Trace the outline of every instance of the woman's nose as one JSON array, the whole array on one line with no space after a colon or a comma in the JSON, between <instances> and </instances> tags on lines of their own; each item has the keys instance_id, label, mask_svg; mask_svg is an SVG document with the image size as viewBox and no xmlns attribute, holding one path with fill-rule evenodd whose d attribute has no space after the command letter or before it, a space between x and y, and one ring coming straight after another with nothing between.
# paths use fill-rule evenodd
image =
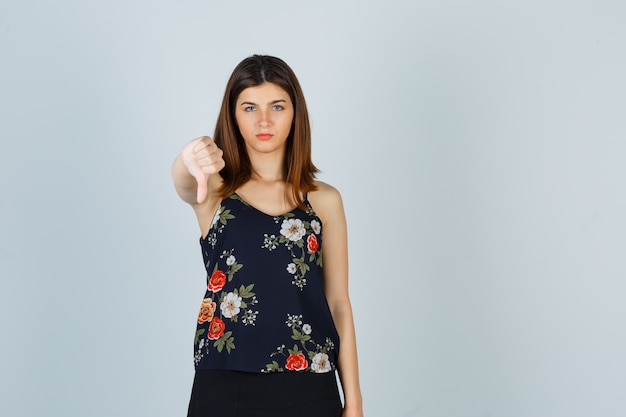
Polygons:
<instances>
[{"instance_id":1,"label":"woman's nose","mask_svg":"<svg viewBox=\"0 0 626 417\"><path fill-rule=\"evenodd\" d=\"M259 120L258 122L260 126L267 126L270 124L269 113L265 111L260 111L259 114Z\"/></svg>"}]
</instances>

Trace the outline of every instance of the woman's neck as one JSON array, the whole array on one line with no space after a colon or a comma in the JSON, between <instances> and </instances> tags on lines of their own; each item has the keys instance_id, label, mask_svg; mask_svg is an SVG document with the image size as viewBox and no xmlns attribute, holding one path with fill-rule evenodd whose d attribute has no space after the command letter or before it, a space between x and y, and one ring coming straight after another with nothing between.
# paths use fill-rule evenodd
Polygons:
<instances>
[{"instance_id":1,"label":"woman's neck","mask_svg":"<svg viewBox=\"0 0 626 417\"><path fill-rule=\"evenodd\" d=\"M273 155L268 155L266 156L258 156L254 158L251 158L251 163L252 173L251 180L254 181L264 183L272 183L284 181L284 156L277 157Z\"/></svg>"}]
</instances>

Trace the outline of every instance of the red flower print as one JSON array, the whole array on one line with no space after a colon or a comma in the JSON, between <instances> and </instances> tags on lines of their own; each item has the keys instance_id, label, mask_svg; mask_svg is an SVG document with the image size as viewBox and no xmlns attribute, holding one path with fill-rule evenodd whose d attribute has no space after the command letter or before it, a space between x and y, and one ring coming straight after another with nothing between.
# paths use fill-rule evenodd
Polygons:
<instances>
[{"instance_id":1,"label":"red flower print","mask_svg":"<svg viewBox=\"0 0 626 417\"><path fill-rule=\"evenodd\" d=\"M208 289L211 291L216 292L220 291L226 283L226 274L222 271L218 269L214 271L210 278L208 285Z\"/></svg>"},{"instance_id":2,"label":"red flower print","mask_svg":"<svg viewBox=\"0 0 626 417\"><path fill-rule=\"evenodd\" d=\"M209 325L208 336L209 340L216 340L220 338L224 332L225 328L225 324L220 318L216 317L215 316Z\"/></svg>"},{"instance_id":3,"label":"red flower print","mask_svg":"<svg viewBox=\"0 0 626 417\"><path fill-rule=\"evenodd\" d=\"M286 361L285 369L292 370L298 371L306 369L308 366L308 362L302 352L295 354L290 354Z\"/></svg>"},{"instance_id":4,"label":"red flower print","mask_svg":"<svg viewBox=\"0 0 626 417\"><path fill-rule=\"evenodd\" d=\"M307 245L309 252L314 253L318 250L319 246L317 239L315 235L312 234L308 236L307 241Z\"/></svg>"},{"instance_id":5,"label":"red flower print","mask_svg":"<svg viewBox=\"0 0 626 417\"><path fill-rule=\"evenodd\" d=\"M198 323L201 324L209 321L213 318L216 307L216 303L210 298L205 298L202 302L198 317Z\"/></svg>"}]
</instances>

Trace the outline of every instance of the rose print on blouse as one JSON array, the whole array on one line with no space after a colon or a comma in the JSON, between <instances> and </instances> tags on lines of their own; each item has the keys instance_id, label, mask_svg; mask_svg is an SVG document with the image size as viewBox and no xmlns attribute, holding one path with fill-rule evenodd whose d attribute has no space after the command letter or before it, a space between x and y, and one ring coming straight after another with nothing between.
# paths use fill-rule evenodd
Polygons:
<instances>
[{"instance_id":1,"label":"rose print on blouse","mask_svg":"<svg viewBox=\"0 0 626 417\"><path fill-rule=\"evenodd\" d=\"M305 357L303 353L297 351L297 345L296 350L288 356L286 361L285 368L289 370L298 371L305 370L308 366L308 362Z\"/></svg>"},{"instance_id":2,"label":"rose print on blouse","mask_svg":"<svg viewBox=\"0 0 626 417\"><path fill-rule=\"evenodd\" d=\"M299 343L295 343L292 349L287 349L284 344L276 348L276 351L270 354L270 358L279 357L283 357L280 359L275 359L264 368L260 372L285 372L285 370L292 371L305 371L317 373L324 373L332 371L336 368L331 362L328 353L334 349L334 344L330 338L326 338L324 345L316 343L311 336L313 330L310 324L304 323L303 325L302 315L294 315L288 314L285 324L292 329L291 339Z\"/></svg>"},{"instance_id":3,"label":"rose print on blouse","mask_svg":"<svg viewBox=\"0 0 626 417\"><path fill-rule=\"evenodd\" d=\"M226 275L223 271L219 270L215 270L211 276L208 283L208 290L213 292L217 292L221 290L226 283Z\"/></svg>"},{"instance_id":4,"label":"rose print on blouse","mask_svg":"<svg viewBox=\"0 0 626 417\"><path fill-rule=\"evenodd\" d=\"M238 322L240 315L243 325L254 325L259 312L250 308L258 303L255 293L253 292L254 284L244 285L226 293L222 290L227 283L232 281L236 273L243 268L243 264L238 262L233 249L221 253L220 258L226 265L226 269L219 269L220 262L216 263L210 276L207 277L207 294L212 295L203 299L198 317L198 324L203 326L199 326L196 332L194 343L196 347L194 361L197 365L205 354L208 354L212 346L220 353L225 349L228 354L236 347L234 338L228 328L228 321Z\"/></svg>"},{"instance_id":5,"label":"rose print on blouse","mask_svg":"<svg viewBox=\"0 0 626 417\"><path fill-rule=\"evenodd\" d=\"M319 247L317 239L315 235L312 234L307 237L307 248L310 254L311 253L316 253Z\"/></svg>"},{"instance_id":6,"label":"rose print on blouse","mask_svg":"<svg viewBox=\"0 0 626 417\"><path fill-rule=\"evenodd\" d=\"M224 333L225 327L225 323L218 317L214 317L211 321L208 332L208 339L212 340L216 340L220 338Z\"/></svg>"},{"instance_id":7,"label":"rose print on blouse","mask_svg":"<svg viewBox=\"0 0 626 417\"><path fill-rule=\"evenodd\" d=\"M202 301L200 311L198 317L198 323L201 324L212 320L216 309L216 303L210 298L206 298Z\"/></svg>"},{"instance_id":8,"label":"rose print on blouse","mask_svg":"<svg viewBox=\"0 0 626 417\"><path fill-rule=\"evenodd\" d=\"M294 213L288 213L282 216L278 216L274 218L277 224L282 219L278 233L268 233L264 234L262 248L272 251L282 245L286 247L291 253L292 261L286 265L285 269L291 277L292 283L302 290L307 283L305 275L310 269L310 263L314 263L318 266L322 267L322 252L317 235L321 234L321 224L318 220L304 221L294 217ZM313 213L310 208L308 214Z\"/></svg>"}]
</instances>

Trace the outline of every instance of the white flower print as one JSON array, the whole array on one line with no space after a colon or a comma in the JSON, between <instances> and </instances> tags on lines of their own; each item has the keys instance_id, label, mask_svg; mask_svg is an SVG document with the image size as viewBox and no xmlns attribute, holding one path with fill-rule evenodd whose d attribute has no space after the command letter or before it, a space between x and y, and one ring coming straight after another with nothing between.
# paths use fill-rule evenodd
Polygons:
<instances>
[{"instance_id":1,"label":"white flower print","mask_svg":"<svg viewBox=\"0 0 626 417\"><path fill-rule=\"evenodd\" d=\"M246 325L255 325L256 318L259 313L258 311L248 310L247 310L243 316L242 318L242 322Z\"/></svg>"},{"instance_id":2,"label":"white flower print","mask_svg":"<svg viewBox=\"0 0 626 417\"><path fill-rule=\"evenodd\" d=\"M225 297L223 301L220 306L221 311L223 316L227 318L231 318L239 313L242 299L243 298L230 291Z\"/></svg>"},{"instance_id":3,"label":"white flower print","mask_svg":"<svg viewBox=\"0 0 626 417\"><path fill-rule=\"evenodd\" d=\"M203 355L200 351L196 351L194 355L194 362L196 366L199 364L203 356Z\"/></svg>"},{"instance_id":4,"label":"white flower print","mask_svg":"<svg viewBox=\"0 0 626 417\"><path fill-rule=\"evenodd\" d=\"M310 335L312 331L310 324L304 324L302 327L303 332L307 335Z\"/></svg>"},{"instance_id":5,"label":"white flower print","mask_svg":"<svg viewBox=\"0 0 626 417\"><path fill-rule=\"evenodd\" d=\"M325 373L331 371L331 366L328 355L324 353L320 352L315 355L312 360L311 367L312 370L317 373Z\"/></svg>"},{"instance_id":6,"label":"white flower print","mask_svg":"<svg viewBox=\"0 0 626 417\"><path fill-rule=\"evenodd\" d=\"M297 241L301 239L305 235L306 231L303 222L299 219L287 219L282 222L280 234L292 241Z\"/></svg>"},{"instance_id":7,"label":"white flower print","mask_svg":"<svg viewBox=\"0 0 626 417\"><path fill-rule=\"evenodd\" d=\"M325 349L329 350L334 349L334 345L333 341L329 338L328 337L326 338Z\"/></svg>"},{"instance_id":8,"label":"white flower print","mask_svg":"<svg viewBox=\"0 0 626 417\"><path fill-rule=\"evenodd\" d=\"M292 283L302 290L306 284L306 278L301 277L296 275L292 281Z\"/></svg>"},{"instance_id":9,"label":"white flower print","mask_svg":"<svg viewBox=\"0 0 626 417\"><path fill-rule=\"evenodd\" d=\"M235 256L231 255L227 258L226 262L227 266L233 266L231 265L235 264L236 260Z\"/></svg>"},{"instance_id":10,"label":"white flower print","mask_svg":"<svg viewBox=\"0 0 626 417\"><path fill-rule=\"evenodd\" d=\"M290 327L297 325L301 325L302 323L302 315L295 315L287 314L288 318L286 322L285 322L289 328Z\"/></svg>"},{"instance_id":11,"label":"white flower print","mask_svg":"<svg viewBox=\"0 0 626 417\"><path fill-rule=\"evenodd\" d=\"M297 268L295 263L289 263L286 269L290 274L295 274L297 272Z\"/></svg>"},{"instance_id":12,"label":"white flower print","mask_svg":"<svg viewBox=\"0 0 626 417\"><path fill-rule=\"evenodd\" d=\"M264 234L264 244L260 247L268 249L270 252L278 247L278 240L274 234L270 235L266 234Z\"/></svg>"},{"instance_id":13,"label":"white flower print","mask_svg":"<svg viewBox=\"0 0 626 417\"><path fill-rule=\"evenodd\" d=\"M315 234L319 234L321 231L321 224L316 220L312 220L310 224Z\"/></svg>"}]
</instances>

